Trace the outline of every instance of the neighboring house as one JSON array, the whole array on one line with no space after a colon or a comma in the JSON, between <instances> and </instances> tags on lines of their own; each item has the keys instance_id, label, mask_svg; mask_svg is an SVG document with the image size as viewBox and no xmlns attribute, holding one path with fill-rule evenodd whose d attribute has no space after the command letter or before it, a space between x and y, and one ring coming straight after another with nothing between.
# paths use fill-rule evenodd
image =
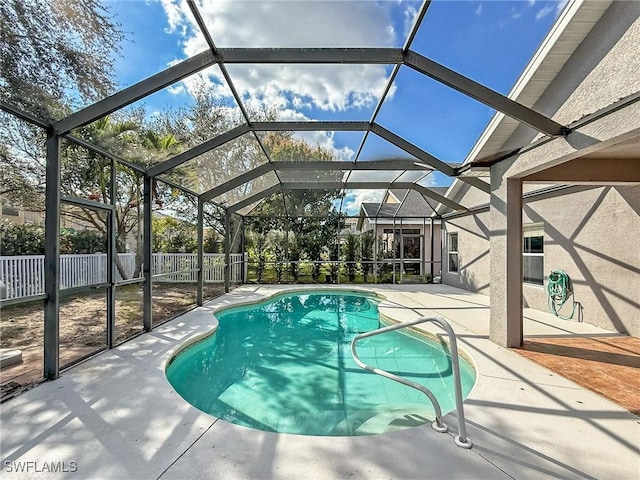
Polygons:
<instances>
[{"instance_id":1,"label":"neighboring house","mask_svg":"<svg viewBox=\"0 0 640 480\"><path fill-rule=\"evenodd\" d=\"M441 241L440 220L429 218L433 215L436 202L427 199L417 191L393 189L387 192L381 203L362 203L357 225L357 229L362 232L375 232L378 244L378 250L385 258L394 258L402 263L404 267L403 272L408 274L427 275L431 278L440 274L441 266L441 252L440 245ZM442 195L448 189L440 187L434 187L430 189Z\"/></svg>"},{"instance_id":2,"label":"neighboring house","mask_svg":"<svg viewBox=\"0 0 640 480\"><path fill-rule=\"evenodd\" d=\"M344 243L344 237L349 234L356 235L360 235L360 232L357 227L359 221L359 217L345 217L344 220L344 226L340 233L340 244Z\"/></svg>"},{"instance_id":3,"label":"neighboring house","mask_svg":"<svg viewBox=\"0 0 640 480\"><path fill-rule=\"evenodd\" d=\"M4 204L2 207L2 213L1 220L7 220L17 225L36 225L44 228L45 224L45 211L29 211L22 208ZM81 217L68 214L64 214L64 212L71 213L75 207L65 205L62 210L63 213L60 217L60 227L65 228L74 229L79 231L86 230L97 230L96 226ZM128 235L125 246L125 252L135 251L136 242L135 237L135 230Z\"/></svg>"},{"instance_id":4,"label":"neighboring house","mask_svg":"<svg viewBox=\"0 0 640 480\"><path fill-rule=\"evenodd\" d=\"M45 211L31 211L5 204L2 207L2 220L8 220L17 225L35 225L44 227L45 223ZM62 214L60 218L60 224L61 228L73 228L77 230L95 229L95 226L89 222L71 215ZM62 212L70 212L74 207L65 206Z\"/></svg>"},{"instance_id":5,"label":"neighboring house","mask_svg":"<svg viewBox=\"0 0 640 480\"><path fill-rule=\"evenodd\" d=\"M44 212L29 211L7 204L3 204L1 208L1 220L7 220L18 225L28 224L44 226Z\"/></svg>"},{"instance_id":6,"label":"neighboring house","mask_svg":"<svg viewBox=\"0 0 640 480\"><path fill-rule=\"evenodd\" d=\"M451 213L440 204L438 211L443 217L443 283L491 295L491 340L506 346L517 346L522 333L522 306L548 311L547 284L550 271L563 269L570 277L575 300L580 303L573 319L640 337L640 141L640 8L640 2L577 2L568 6L510 93L510 97L572 128L571 134L535 143L541 135L527 127L520 126L502 114L496 115L478 141L467 160L471 174L476 166L489 166L491 193L485 193L456 179L446 196L470 209L472 214ZM482 160L498 152L511 152L524 145L528 146L503 158L500 162Z\"/></svg>"}]
</instances>

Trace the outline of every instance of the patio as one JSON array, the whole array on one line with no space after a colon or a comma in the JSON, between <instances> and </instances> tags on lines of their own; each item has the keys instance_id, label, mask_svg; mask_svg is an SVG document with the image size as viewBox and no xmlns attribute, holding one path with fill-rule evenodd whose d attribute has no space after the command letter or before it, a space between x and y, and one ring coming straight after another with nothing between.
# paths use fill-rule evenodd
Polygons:
<instances>
[{"instance_id":1,"label":"patio","mask_svg":"<svg viewBox=\"0 0 640 480\"><path fill-rule=\"evenodd\" d=\"M637 442L640 432L638 417L598 395L489 340L489 297L442 285L378 285L365 287L386 297L379 310L386 316L399 320L435 313L444 317L453 325L461 346L476 362L478 381L465 403L469 437L475 444L470 451L454 446L455 420L450 414L444 419L451 428L450 434L439 434L425 426L379 436L359 437L313 437L275 434L253 430L223 422L190 406L172 390L164 375L164 365L179 346L190 337L210 329L212 311L218 307L264 297L290 287L245 285L149 332L62 373L58 380L44 384L1 405L3 465L20 462L75 462L77 477L106 478L453 478L635 478L640 467ZM612 335L607 331L586 324L562 321L546 313L525 308L525 336L561 336L566 337Z\"/></svg>"}]
</instances>

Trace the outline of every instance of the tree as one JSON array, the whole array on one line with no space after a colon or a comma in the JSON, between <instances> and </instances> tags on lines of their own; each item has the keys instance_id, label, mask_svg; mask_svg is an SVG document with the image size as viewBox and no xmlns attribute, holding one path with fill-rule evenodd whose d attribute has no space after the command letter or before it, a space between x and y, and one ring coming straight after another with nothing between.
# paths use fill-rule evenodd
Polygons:
<instances>
[{"instance_id":1,"label":"tree","mask_svg":"<svg viewBox=\"0 0 640 480\"><path fill-rule=\"evenodd\" d=\"M270 239L268 234L271 230L271 223L268 218L258 217L250 217L245 222L247 245L252 263L256 264L257 281L261 282L266 265L267 257L271 247Z\"/></svg>"},{"instance_id":2,"label":"tree","mask_svg":"<svg viewBox=\"0 0 640 480\"><path fill-rule=\"evenodd\" d=\"M302 258L302 254L300 246L298 239L295 235L291 235L287 243L288 245L289 269L292 276L294 280L294 283L298 283L299 279L300 270L299 269L299 262Z\"/></svg>"},{"instance_id":3,"label":"tree","mask_svg":"<svg viewBox=\"0 0 640 480\"><path fill-rule=\"evenodd\" d=\"M330 256L335 243L338 230L343 224L335 207L339 194L339 190L290 190L267 198L250 213L253 215L272 219L272 227L291 234L291 240L288 244L288 258L290 262L290 270L296 283L299 277L298 261L304 256L315 264L312 269L312 278L315 283L319 280L323 257ZM271 132L263 137L263 143L273 161L330 161L334 159L331 152L319 146L312 146L303 141L294 138L292 132ZM329 181L343 178L341 169L316 172L311 179L307 173L304 181Z\"/></svg>"},{"instance_id":4,"label":"tree","mask_svg":"<svg viewBox=\"0 0 640 480\"><path fill-rule=\"evenodd\" d=\"M186 148L194 147L214 138L244 122L239 110L217 98L207 83L197 81L190 91L194 102L189 106L156 118L154 126L156 130L173 134ZM187 162L180 168L167 172L168 177L198 192L204 192L262 164L267 160L259 144L251 132L206 152ZM246 197L253 191L261 189L265 182L265 177L259 177L238 188L225 193L217 201L231 205ZM275 120L275 113L266 110L250 111L250 116L255 121Z\"/></svg>"},{"instance_id":5,"label":"tree","mask_svg":"<svg viewBox=\"0 0 640 480\"><path fill-rule=\"evenodd\" d=\"M153 252L172 253L195 253L197 250L197 245L195 231L195 226L170 216L159 217L152 218L152 228Z\"/></svg>"},{"instance_id":6,"label":"tree","mask_svg":"<svg viewBox=\"0 0 640 480\"><path fill-rule=\"evenodd\" d=\"M249 250L249 254L250 262L256 265L256 274L258 283L262 281L262 276L266 267L267 255L269 251L270 244L269 237L265 234L255 230L251 230L246 234L247 242L247 246Z\"/></svg>"},{"instance_id":7,"label":"tree","mask_svg":"<svg viewBox=\"0 0 640 480\"><path fill-rule=\"evenodd\" d=\"M0 117L2 124L0 131L0 198L13 205L40 212L44 207L45 178L44 163L45 142L46 138L45 134L40 128L21 120L12 115L1 112Z\"/></svg>"},{"instance_id":8,"label":"tree","mask_svg":"<svg viewBox=\"0 0 640 480\"><path fill-rule=\"evenodd\" d=\"M107 237L103 232L99 232L92 230L76 230L72 228L63 228L60 232L60 250L62 254L83 254L106 253L107 245Z\"/></svg>"},{"instance_id":9,"label":"tree","mask_svg":"<svg viewBox=\"0 0 640 480\"><path fill-rule=\"evenodd\" d=\"M373 266L373 256L375 239L372 231L364 232L361 236L361 262L364 281L366 284L368 281L368 273L372 270Z\"/></svg>"},{"instance_id":10,"label":"tree","mask_svg":"<svg viewBox=\"0 0 640 480\"><path fill-rule=\"evenodd\" d=\"M223 242L218 232L214 229L210 228L205 233L203 248L205 253L222 253L223 248L222 246Z\"/></svg>"},{"instance_id":11,"label":"tree","mask_svg":"<svg viewBox=\"0 0 640 480\"><path fill-rule=\"evenodd\" d=\"M144 169L179 152L182 146L171 133L161 134L145 126L145 109L134 109L112 116L106 116L81 129L82 137L95 144ZM63 190L67 195L83 197L103 202L109 202L110 160L71 143L66 143L62 150L64 179ZM116 163L116 197L114 214L116 218L116 234L120 244L124 244L128 235L134 235L136 240L136 261L133 276L139 276L142 265L143 208L142 203L143 176L137 171L125 165ZM70 212L78 221L90 224L106 234L106 217L93 210L87 209L77 209ZM116 264L122 277L127 278L123 267L117 259ZM156 187L157 201L161 196ZM164 199L171 194L164 192Z\"/></svg>"},{"instance_id":12,"label":"tree","mask_svg":"<svg viewBox=\"0 0 640 480\"><path fill-rule=\"evenodd\" d=\"M143 169L178 153L182 147L175 136L169 133L161 134L145 126L145 110L139 108L104 117L78 130L78 134L83 138ZM29 210L44 211L45 152L43 139L38 140L38 131L12 117L11 127L0 134L15 154L6 159L6 168L0 169L0 179L7 179L6 186L0 192L9 202ZM111 160L68 141L63 141L61 151L61 170L64 180L61 184L61 193L68 196L84 198L104 203L110 203L110 178ZM116 163L116 191L115 208L117 245L124 245L129 236L134 235L136 258L134 277L140 274L142 263L143 208L142 201L143 177L138 171L124 164ZM107 229L107 217L103 213L87 208L65 208L62 213L79 225L94 228L106 235ZM156 192L157 200L171 198L170 188L162 190L158 185ZM128 277L120 261L116 258L116 265L123 279Z\"/></svg>"},{"instance_id":13,"label":"tree","mask_svg":"<svg viewBox=\"0 0 640 480\"><path fill-rule=\"evenodd\" d=\"M271 231L270 234L271 239L270 240L272 246L275 259L274 267L276 274L276 282L281 284L289 249L289 237L288 232L279 231L279 230L277 231Z\"/></svg>"},{"instance_id":14,"label":"tree","mask_svg":"<svg viewBox=\"0 0 640 480\"><path fill-rule=\"evenodd\" d=\"M108 8L98 0L5 0L0 3L0 96L44 118L54 118L87 101L95 101L113 92L114 86L112 76L114 59L119 53L123 35L118 24L114 22Z\"/></svg>"},{"instance_id":15,"label":"tree","mask_svg":"<svg viewBox=\"0 0 640 480\"><path fill-rule=\"evenodd\" d=\"M44 254L45 243L44 234L44 228L33 225L17 225L5 220L0 223L0 255L6 256L23 255L40 255Z\"/></svg>"},{"instance_id":16,"label":"tree","mask_svg":"<svg viewBox=\"0 0 640 480\"><path fill-rule=\"evenodd\" d=\"M45 246L45 233L43 227L34 225L18 225L4 220L0 225L0 255L12 256L17 255L43 255ZM61 228L60 233L60 249L62 254L82 254L105 253L107 243L106 234L93 230L78 230L71 228Z\"/></svg>"},{"instance_id":17,"label":"tree","mask_svg":"<svg viewBox=\"0 0 640 480\"><path fill-rule=\"evenodd\" d=\"M350 232L348 232L344 239L343 252L344 252L349 281L354 283L355 279L355 275L357 268L357 262L359 261L360 253L359 237Z\"/></svg>"}]
</instances>

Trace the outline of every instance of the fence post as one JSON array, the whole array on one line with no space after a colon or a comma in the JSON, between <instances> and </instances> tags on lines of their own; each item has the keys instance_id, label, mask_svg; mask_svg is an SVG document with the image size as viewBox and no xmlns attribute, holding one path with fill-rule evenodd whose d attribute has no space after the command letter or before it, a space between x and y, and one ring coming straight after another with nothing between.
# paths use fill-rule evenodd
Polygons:
<instances>
[{"instance_id":1,"label":"fence post","mask_svg":"<svg viewBox=\"0 0 640 480\"><path fill-rule=\"evenodd\" d=\"M245 251L243 254L243 283L246 283L248 276L248 252Z\"/></svg>"}]
</instances>

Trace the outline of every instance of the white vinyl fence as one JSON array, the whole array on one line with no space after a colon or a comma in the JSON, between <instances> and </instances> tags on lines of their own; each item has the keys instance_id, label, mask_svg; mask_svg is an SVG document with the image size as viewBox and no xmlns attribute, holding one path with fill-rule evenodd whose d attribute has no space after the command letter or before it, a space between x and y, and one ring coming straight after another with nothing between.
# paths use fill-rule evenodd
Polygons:
<instances>
[{"instance_id":1,"label":"white vinyl fence","mask_svg":"<svg viewBox=\"0 0 640 480\"><path fill-rule=\"evenodd\" d=\"M6 286L8 299L44 294L44 255L26 255L22 256L0 256L0 278ZM107 254L60 255L60 275L61 289L106 283L108 266ZM155 253L153 257L152 275L156 276L154 282L188 283L197 281L197 255L180 253ZM204 254L204 281L208 283L224 283L225 254ZM242 270L246 265L243 261L243 254L230 254L231 270L231 283L240 283L242 279ZM121 253L117 256L127 279L133 278L135 267L135 253ZM116 268L116 280L123 280L118 268ZM185 273L178 273L186 270L193 270Z\"/></svg>"}]
</instances>

